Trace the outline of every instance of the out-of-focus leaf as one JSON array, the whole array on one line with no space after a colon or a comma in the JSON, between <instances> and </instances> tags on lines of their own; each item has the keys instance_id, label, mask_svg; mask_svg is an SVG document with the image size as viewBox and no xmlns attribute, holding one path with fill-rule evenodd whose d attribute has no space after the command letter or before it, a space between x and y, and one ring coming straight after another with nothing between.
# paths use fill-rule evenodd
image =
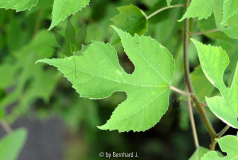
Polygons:
<instances>
[{"instance_id":1,"label":"out-of-focus leaf","mask_svg":"<svg viewBox=\"0 0 238 160\"><path fill-rule=\"evenodd\" d=\"M133 36L136 33L141 36L142 35L147 31L148 21L146 16L144 12L135 6L133 5L129 5L129 6L118 7L119 12L119 14L110 19L114 24L117 27L129 33ZM111 41L111 44L114 45L121 41L120 40L120 39L116 34Z\"/></svg>"},{"instance_id":2,"label":"out-of-focus leaf","mask_svg":"<svg viewBox=\"0 0 238 160\"><path fill-rule=\"evenodd\" d=\"M25 129L21 128L14 131L8 135L7 135L0 140L0 159L3 160L16 160L26 140L27 136L27 131Z\"/></svg>"}]
</instances>

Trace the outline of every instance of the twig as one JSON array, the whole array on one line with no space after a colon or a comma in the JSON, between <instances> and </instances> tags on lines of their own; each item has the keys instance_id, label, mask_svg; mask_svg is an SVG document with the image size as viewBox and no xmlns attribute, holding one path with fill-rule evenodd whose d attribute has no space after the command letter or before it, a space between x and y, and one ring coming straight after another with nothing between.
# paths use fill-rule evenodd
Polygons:
<instances>
[{"instance_id":1,"label":"twig","mask_svg":"<svg viewBox=\"0 0 238 160\"><path fill-rule=\"evenodd\" d=\"M199 143L196 130L194 119L192 108L190 98L190 96L187 96L187 100L189 112L191 124L193 135L196 148L199 148ZM188 93L188 88L186 84L186 90Z\"/></svg>"},{"instance_id":2,"label":"twig","mask_svg":"<svg viewBox=\"0 0 238 160\"><path fill-rule=\"evenodd\" d=\"M149 19L155 15L163 11L171 8L184 7L184 4L177 4L179 5L174 5L165 7L158 10L148 16L147 15L147 19Z\"/></svg>"},{"instance_id":3,"label":"twig","mask_svg":"<svg viewBox=\"0 0 238 160\"><path fill-rule=\"evenodd\" d=\"M213 141L216 137L216 134L210 123L210 122L206 115L203 111L201 103L199 101L195 95L195 93L192 87L191 81L190 78L189 64L188 55L188 50L189 34L188 35L189 29L189 20L190 19L186 18L184 24L184 61L185 75L186 83L188 87L189 92L192 94L191 97L195 103L204 122ZM186 0L185 5L186 9L188 8L189 4L189 0Z\"/></svg>"},{"instance_id":4,"label":"twig","mask_svg":"<svg viewBox=\"0 0 238 160\"><path fill-rule=\"evenodd\" d=\"M187 92L185 92L179 89L172 86L170 86L170 89L174 91L183 95L188 96L190 97L191 95L191 93Z\"/></svg>"},{"instance_id":5,"label":"twig","mask_svg":"<svg viewBox=\"0 0 238 160\"><path fill-rule=\"evenodd\" d=\"M193 32L187 33L190 35L200 35L214 32L219 31L219 28L217 28L210 30L201 32L197 32L191 33Z\"/></svg>"},{"instance_id":6,"label":"twig","mask_svg":"<svg viewBox=\"0 0 238 160\"><path fill-rule=\"evenodd\" d=\"M40 20L42 16L43 12L43 9L40 9L38 13L35 26L33 34L33 37L36 35L40 27Z\"/></svg>"},{"instance_id":7,"label":"twig","mask_svg":"<svg viewBox=\"0 0 238 160\"><path fill-rule=\"evenodd\" d=\"M7 133L10 134L12 131L12 129L5 119L2 119L1 124Z\"/></svg>"}]
</instances>

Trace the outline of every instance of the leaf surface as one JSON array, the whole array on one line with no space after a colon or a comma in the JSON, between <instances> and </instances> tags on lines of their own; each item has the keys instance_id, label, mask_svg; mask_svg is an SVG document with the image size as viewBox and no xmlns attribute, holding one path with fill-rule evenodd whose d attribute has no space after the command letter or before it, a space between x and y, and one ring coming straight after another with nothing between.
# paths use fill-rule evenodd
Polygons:
<instances>
[{"instance_id":1,"label":"leaf surface","mask_svg":"<svg viewBox=\"0 0 238 160\"><path fill-rule=\"evenodd\" d=\"M202 68L204 73L208 79L220 92L222 96L218 96L210 98L206 97L206 101L209 107L214 114L224 122L231 126L235 128L238 128L238 120L237 122L238 114L238 96L237 98L238 92L238 75L237 70L238 68L236 66L236 71L231 88L227 88L224 83L223 79L223 75L226 67L227 67L229 63L229 59L225 51L220 47L215 47L208 45L208 46L201 43L193 39L191 39L192 41L195 45L197 49Z\"/></svg>"},{"instance_id":2,"label":"leaf surface","mask_svg":"<svg viewBox=\"0 0 238 160\"><path fill-rule=\"evenodd\" d=\"M189 159L190 160L201 160L201 159L204 155L210 151L209 149L203 147L199 147ZM219 155L219 157L222 157L223 156L220 152L216 151L213 151Z\"/></svg>"},{"instance_id":3,"label":"leaf surface","mask_svg":"<svg viewBox=\"0 0 238 160\"><path fill-rule=\"evenodd\" d=\"M218 156L218 155L215 151L211 151L207 153L203 156L201 160L212 160L210 159L219 160L237 160L238 158L238 138L234 136L229 135L224 137L223 137L219 139L217 139L219 145L222 151L227 153L227 156L222 158Z\"/></svg>"},{"instance_id":4,"label":"leaf surface","mask_svg":"<svg viewBox=\"0 0 238 160\"><path fill-rule=\"evenodd\" d=\"M98 127L101 129L117 130L120 132L133 130L134 131L144 131L154 126L159 121L163 114L167 111L169 103L169 87L172 83L175 68L173 59L169 51L156 41L149 37L139 37L137 34L133 37L129 34L115 27L113 27L121 38L122 44L128 57L132 61L135 66L135 71L131 74L127 74L119 64L118 58L115 50L111 45L98 42L94 42L83 52L84 56L77 57L76 55L75 60L78 67L76 71L78 79L74 75L75 69L73 59L72 57L61 59L43 59L38 61L47 63L56 67L72 82L73 86L81 96L94 99L104 98L110 96L113 92L120 91L124 91L127 95L127 99L117 107L110 118L105 125Z\"/></svg>"},{"instance_id":5,"label":"leaf surface","mask_svg":"<svg viewBox=\"0 0 238 160\"><path fill-rule=\"evenodd\" d=\"M22 129L18 129L8 135L7 135L0 140L0 159L3 160L16 160L18 155L26 140L27 135L27 131L25 129L21 128Z\"/></svg>"},{"instance_id":6,"label":"leaf surface","mask_svg":"<svg viewBox=\"0 0 238 160\"><path fill-rule=\"evenodd\" d=\"M16 0L18 1L14 0L1 0L0 3L0 8L11 9L13 9L17 11L17 12L22 11L27 9L29 10L34 6L36 5L38 1L36 0Z\"/></svg>"},{"instance_id":7,"label":"leaf surface","mask_svg":"<svg viewBox=\"0 0 238 160\"><path fill-rule=\"evenodd\" d=\"M83 8L87 5L89 4L90 0L79 0L81 1L75 0L54 0L52 16L52 22L49 28L50 31L54 26L55 26L61 21L62 21L68 17L72 14L74 14Z\"/></svg>"},{"instance_id":8,"label":"leaf surface","mask_svg":"<svg viewBox=\"0 0 238 160\"><path fill-rule=\"evenodd\" d=\"M179 21L183 21L186 18L193 18L198 17L198 20L204 19L205 17L205 19L211 16L212 14L212 5L213 1L211 0L193 0L190 4L190 5L187 10L183 16Z\"/></svg>"}]
</instances>

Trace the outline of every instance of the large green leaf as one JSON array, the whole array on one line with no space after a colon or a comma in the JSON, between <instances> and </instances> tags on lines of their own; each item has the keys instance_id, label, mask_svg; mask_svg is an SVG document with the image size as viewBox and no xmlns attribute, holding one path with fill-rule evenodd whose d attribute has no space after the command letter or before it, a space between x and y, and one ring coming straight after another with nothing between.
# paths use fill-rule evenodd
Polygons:
<instances>
[{"instance_id":1,"label":"large green leaf","mask_svg":"<svg viewBox=\"0 0 238 160\"><path fill-rule=\"evenodd\" d=\"M193 0L187 10L183 16L179 21L181 21L185 19L186 18L191 18L198 17L198 20L205 18L207 18L212 15L212 6L213 0Z\"/></svg>"},{"instance_id":2,"label":"large green leaf","mask_svg":"<svg viewBox=\"0 0 238 160\"><path fill-rule=\"evenodd\" d=\"M224 137L223 137L219 139L217 139L217 140L222 151L227 153L227 156L222 158L218 156L217 152L213 151L211 151L207 153L203 156L201 160L237 160L238 158L238 138L234 136L229 135Z\"/></svg>"},{"instance_id":3,"label":"large green leaf","mask_svg":"<svg viewBox=\"0 0 238 160\"><path fill-rule=\"evenodd\" d=\"M228 19L229 18L233 16L234 14L238 12L238 1L236 0L224 0L223 7L223 19L221 23L225 23Z\"/></svg>"},{"instance_id":4,"label":"large green leaf","mask_svg":"<svg viewBox=\"0 0 238 160\"><path fill-rule=\"evenodd\" d=\"M111 19L115 26L129 33L133 36L136 33L141 36L142 35L147 31L148 21L144 12L137 7L133 5L129 5L129 6L118 7L119 12L119 14L118 14L112 18ZM113 45L119 42L120 40L120 39L117 35L112 38L111 42Z\"/></svg>"},{"instance_id":5,"label":"large green leaf","mask_svg":"<svg viewBox=\"0 0 238 160\"><path fill-rule=\"evenodd\" d=\"M224 83L223 80L223 76L225 69L228 65L229 63L229 59L225 51L220 47L214 47L209 45L205 45L193 39L192 40L196 47L198 52L199 57L203 71L208 79L220 92L222 96L218 96L210 98L206 97L206 101L209 107L213 113L223 121L229 125L235 128L238 128L238 123L237 119L238 115L238 97L237 99L238 91L238 75L237 70L238 68L236 66L236 71L231 88L227 88Z\"/></svg>"},{"instance_id":6,"label":"large green leaf","mask_svg":"<svg viewBox=\"0 0 238 160\"><path fill-rule=\"evenodd\" d=\"M38 0L16 0L18 1L14 0L1 0L0 3L0 8L11 9L13 9L17 11L17 12L22 11L27 9L29 10L33 7L31 6L35 6L36 5Z\"/></svg>"},{"instance_id":7,"label":"large green leaf","mask_svg":"<svg viewBox=\"0 0 238 160\"><path fill-rule=\"evenodd\" d=\"M98 42L93 43L83 52L84 56L76 56L75 59L77 66L77 79L74 74L75 72L74 62L72 57L61 59L43 59L38 61L47 63L56 67L72 82L73 86L76 90L83 97L94 99L104 98L110 96L113 92L120 91L126 92L127 96L127 100L119 105L115 110L110 118L105 125L98 127L101 129L117 130L120 132L133 130L134 131L144 131L154 126L161 118L163 114L167 111L169 103L169 87L172 83L175 68L173 59L169 51L156 41L149 37L141 36L140 38L137 34L133 37L129 34L115 27L113 27L121 38L122 44L128 57L132 61L135 66L134 74L127 74L119 64L115 49L111 45Z\"/></svg>"},{"instance_id":8,"label":"large green leaf","mask_svg":"<svg viewBox=\"0 0 238 160\"><path fill-rule=\"evenodd\" d=\"M72 14L74 14L83 8L87 5L89 4L90 0L79 0L81 1L75 0L54 0L52 16L52 22L49 28L49 30L53 28L55 26L61 21L65 19L71 15Z\"/></svg>"},{"instance_id":9,"label":"large green leaf","mask_svg":"<svg viewBox=\"0 0 238 160\"><path fill-rule=\"evenodd\" d=\"M26 140L27 135L27 131L25 129L21 128L22 129L18 129L8 135L4 137L0 140L0 159L3 160L16 160L18 155Z\"/></svg>"}]
</instances>

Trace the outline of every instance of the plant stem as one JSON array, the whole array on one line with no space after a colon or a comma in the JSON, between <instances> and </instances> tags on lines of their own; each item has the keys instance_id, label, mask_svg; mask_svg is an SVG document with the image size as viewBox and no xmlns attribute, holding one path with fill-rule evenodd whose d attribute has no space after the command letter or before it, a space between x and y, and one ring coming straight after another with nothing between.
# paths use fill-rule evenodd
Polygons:
<instances>
[{"instance_id":1,"label":"plant stem","mask_svg":"<svg viewBox=\"0 0 238 160\"><path fill-rule=\"evenodd\" d=\"M172 86L170 86L170 89L174 91L183 95L188 96L190 97L191 95L191 93L187 92L185 92L179 89Z\"/></svg>"},{"instance_id":2,"label":"plant stem","mask_svg":"<svg viewBox=\"0 0 238 160\"><path fill-rule=\"evenodd\" d=\"M1 124L7 133L10 134L12 131L12 129L5 119L2 119Z\"/></svg>"},{"instance_id":3,"label":"plant stem","mask_svg":"<svg viewBox=\"0 0 238 160\"><path fill-rule=\"evenodd\" d=\"M149 19L155 15L163 11L171 8L184 7L184 4L177 4L179 5L174 5L165 7L158 10L148 16L147 15L147 19Z\"/></svg>"},{"instance_id":4,"label":"plant stem","mask_svg":"<svg viewBox=\"0 0 238 160\"><path fill-rule=\"evenodd\" d=\"M217 28L210 30L201 32L197 32L191 33L193 32L187 33L190 35L200 35L214 32L219 31L219 28Z\"/></svg>"},{"instance_id":5,"label":"plant stem","mask_svg":"<svg viewBox=\"0 0 238 160\"><path fill-rule=\"evenodd\" d=\"M190 78L189 64L188 55L188 50L189 34L188 35L189 29L189 20L187 17L184 22L184 58L185 76L185 84L187 84L188 90L191 94L191 97L195 103L204 122L213 141L216 137L216 134L210 123L210 122L206 115L203 111L202 106L197 98L196 98L194 90L193 90ZM186 0L185 5L186 11L187 9L190 1L188 0Z\"/></svg>"},{"instance_id":6,"label":"plant stem","mask_svg":"<svg viewBox=\"0 0 238 160\"><path fill-rule=\"evenodd\" d=\"M193 135L196 148L199 148L199 143L196 130L194 119L192 108L190 98L190 96L187 96L187 100L189 112L191 124ZM188 93L188 88L186 84L186 90Z\"/></svg>"}]
</instances>

